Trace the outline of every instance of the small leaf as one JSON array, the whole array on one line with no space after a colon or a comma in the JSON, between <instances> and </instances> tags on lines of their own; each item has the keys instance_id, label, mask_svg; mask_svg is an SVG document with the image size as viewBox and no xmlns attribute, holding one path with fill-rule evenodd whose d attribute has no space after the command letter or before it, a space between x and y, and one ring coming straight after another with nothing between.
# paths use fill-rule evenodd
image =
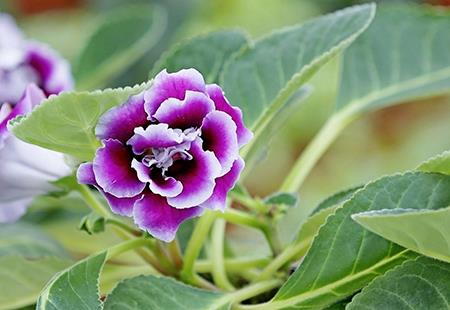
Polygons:
<instances>
[{"instance_id":1,"label":"small leaf","mask_svg":"<svg viewBox=\"0 0 450 310\"><path fill-rule=\"evenodd\" d=\"M94 129L100 116L109 109L126 101L130 96L138 93L149 87L150 82L132 87L130 87L90 92L69 92L63 93L57 96L52 96L43 102L41 105L34 109L32 113L25 117L19 117L10 122L9 127L17 137L26 142L56 151L68 154L76 157L81 160L91 160L95 152L99 145L99 142L94 134Z\"/></svg>"},{"instance_id":2,"label":"small leaf","mask_svg":"<svg viewBox=\"0 0 450 310\"><path fill-rule=\"evenodd\" d=\"M230 102L242 109L246 124L258 135L267 127L274 115L303 84L324 64L332 57L345 48L365 30L372 20L375 10L375 5L362 5L348 8L338 12L317 18L304 24L273 33L241 51L226 64L221 79L221 83Z\"/></svg>"},{"instance_id":3,"label":"small leaf","mask_svg":"<svg viewBox=\"0 0 450 310\"><path fill-rule=\"evenodd\" d=\"M59 179L50 183L57 187L59 189L54 191L47 193L47 195L52 197L59 198L64 196L68 194L75 189L78 185L75 174L68 176Z\"/></svg>"},{"instance_id":4,"label":"small leaf","mask_svg":"<svg viewBox=\"0 0 450 310\"><path fill-rule=\"evenodd\" d=\"M105 230L105 218L101 216L94 212L92 212L87 215L83 217L79 225L79 229L86 232L90 235L106 231Z\"/></svg>"},{"instance_id":5,"label":"small leaf","mask_svg":"<svg viewBox=\"0 0 450 310\"><path fill-rule=\"evenodd\" d=\"M450 264L424 257L420 257L415 260L411 260L379 277L362 290L362 292L355 296L351 303L347 305L346 309L351 310L357 310L361 309L374 310L380 309L387 310L409 310L438 309L449 309L450 301Z\"/></svg>"},{"instance_id":6,"label":"small leaf","mask_svg":"<svg viewBox=\"0 0 450 310\"><path fill-rule=\"evenodd\" d=\"M54 274L65 268L71 264L71 260L54 256L48 256L39 258L30 259L20 256L15 255L11 256L0 256L0 310L14 309L35 303L42 289Z\"/></svg>"},{"instance_id":7,"label":"small leaf","mask_svg":"<svg viewBox=\"0 0 450 310\"><path fill-rule=\"evenodd\" d=\"M298 197L296 194L284 192L279 192L271 195L265 198L264 201L265 204L274 205L283 205L287 206L292 207L296 206L298 202Z\"/></svg>"},{"instance_id":8,"label":"small leaf","mask_svg":"<svg viewBox=\"0 0 450 310\"><path fill-rule=\"evenodd\" d=\"M100 273L105 263L107 256L107 250L99 254L89 257L80 261L74 265L57 274L47 285L39 297L36 308L38 310L71 309L76 305L77 309L98 310L102 309L102 303L99 298L98 289L98 284Z\"/></svg>"},{"instance_id":9,"label":"small leaf","mask_svg":"<svg viewBox=\"0 0 450 310\"><path fill-rule=\"evenodd\" d=\"M441 154L428 160L420 165L417 170L419 170L427 172L433 172L445 174L450 175L450 151L446 151Z\"/></svg>"},{"instance_id":10,"label":"small leaf","mask_svg":"<svg viewBox=\"0 0 450 310\"><path fill-rule=\"evenodd\" d=\"M147 310L170 309L197 310L210 310L229 309L229 302L225 294L198 289L176 281L170 278L150 276L141 276L121 282L107 298L104 307L105 310L121 309L126 306L127 309L134 310L146 309Z\"/></svg>"},{"instance_id":11,"label":"small leaf","mask_svg":"<svg viewBox=\"0 0 450 310\"><path fill-rule=\"evenodd\" d=\"M356 40L344 54L342 76L337 105L338 110L346 109L354 112L371 110L415 99L449 92L450 74L450 55L449 51L450 31L450 20L448 11L437 8L409 4L407 5L380 5L376 16L372 24L366 32Z\"/></svg>"},{"instance_id":12,"label":"small leaf","mask_svg":"<svg viewBox=\"0 0 450 310\"><path fill-rule=\"evenodd\" d=\"M450 176L417 172L400 175L388 176L368 184L359 191L332 215L328 217L326 223L321 227L310 248L299 267L278 292L274 299L270 303L271 310L293 307L302 307L319 308L327 306L352 294L366 285L376 276L412 257L416 254L364 229L351 219L351 215L367 211L386 209L422 209L435 210L446 208L450 203Z\"/></svg>"},{"instance_id":13,"label":"small leaf","mask_svg":"<svg viewBox=\"0 0 450 310\"><path fill-rule=\"evenodd\" d=\"M30 259L34 259L46 256L54 256L54 255L63 257L67 256L66 251L52 238L35 225L23 223L16 223L14 224L4 224L0 225L0 257L7 256L18 255Z\"/></svg>"},{"instance_id":14,"label":"small leaf","mask_svg":"<svg viewBox=\"0 0 450 310\"><path fill-rule=\"evenodd\" d=\"M164 32L167 22L167 13L161 6L155 5L134 5L123 8L106 15L103 21L94 32L86 44L80 55L75 68L75 74L78 88L90 90L105 86L107 82L117 76L135 62L156 44Z\"/></svg>"},{"instance_id":15,"label":"small leaf","mask_svg":"<svg viewBox=\"0 0 450 310\"><path fill-rule=\"evenodd\" d=\"M450 263L450 207L437 210L413 210L409 209L389 210L382 210L370 212L365 212L352 215L353 219L365 228L385 238L402 246L427 256L442 260Z\"/></svg>"},{"instance_id":16,"label":"small leaf","mask_svg":"<svg viewBox=\"0 0 450 310\"><path fill-rule=\"evenodd\" d=\"M163 69L167 69L168 72L174 72L186 68L194 68L202 73L207 83L217 83L219 75L223 68L224 63L228 60L231 55L235 53L249 43L245 33L235 30L229 30L227 31L219 31L206 34L206 35L197 37L176 46L163 55L157 63L150 76L154 76Z\"/></svg>"}]
</instances>

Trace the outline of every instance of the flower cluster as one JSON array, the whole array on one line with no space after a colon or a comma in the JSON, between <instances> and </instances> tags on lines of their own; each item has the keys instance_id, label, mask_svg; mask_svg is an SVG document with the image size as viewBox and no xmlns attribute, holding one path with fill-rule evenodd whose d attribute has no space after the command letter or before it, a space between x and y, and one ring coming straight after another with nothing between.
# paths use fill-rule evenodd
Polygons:
<instances>
[{"instance_id":1,"label":"flower cluster","mask_svg":"<svg viewBox=\"0 0 450 310\"><path fill-rule=\"evenodd\" d=\"M70 173L70 170L64 162L61 154L50 151L22 142L9 133L7 127L8 121L19 115L24 115L28 113L48 96L72 89L73 83L69 64L51 49L43 44L25 39L23 35L9 15L0 14L0 223L14 221L23 214L34 196L46 193L54 188L50 182Z\"/></svg>"},{"instance_id":2,"label":"flower cluster","mask_svg":"<svg viewBox=\"0 0 450 310\"><path fill-rule=\"evenodd\" d=\"M220 87L214 84L206 85L201 74L193 68L173 73L163 71L156 76L150 89L129 98L127 102L106 112L100 119L95 132L104 145L97 151L93 162L82 164L78 171L78 182L96 186L105 196L109 203L113 212L126 216L132 216L139 227L159 239L170 242L175 236L178 227L184 220L201 215L204 209L221 210L225 208L227 192L234 186L244 166L244 162L239 155L239 148L249 141L252 135L243 123L241 110L230 105Z\"/></svg>"}]
</instances>

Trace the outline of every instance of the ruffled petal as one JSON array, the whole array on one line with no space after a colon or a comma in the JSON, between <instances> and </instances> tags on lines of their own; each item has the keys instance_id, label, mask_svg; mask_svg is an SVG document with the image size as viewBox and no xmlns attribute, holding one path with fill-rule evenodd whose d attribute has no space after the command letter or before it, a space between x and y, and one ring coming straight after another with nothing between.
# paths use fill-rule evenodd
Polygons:
<instances>
[{"instance_id":1,"label":"ruffled petal","mask_svg":"<svg viewBox=\"0 0 450 310\"><path fill-rule=\"evenodd\" d=\"M146 149L153 148L164 148L179 145L183 140L183 136L181 131L178 132L173 129L169 128L167 124L153 124L144 129L141 127L139 127L134 130L134 135L128 140L127 144L132 146L132 149L135 154L140 154L144 153Z\"/></svg>"},{"instance_id":2,"label":"ruffled petal","mask_svg":"<svg viewBox=\"0 0 450 310\"><path fill-rule=\"evenodd\" d=\"M44 44L36 42L29 42L27 45L27 58L26 63L28 64L38 72L40 77L40 86L43 88L47 95L54 94L59 94L60 92L73 89L74 84L69 63L57 53L55 51Z\"/></svg>"},{"instance_id":3,"label":"ruffled petal","mask_svg":"<svg viewBox=\"0 0 450 310\"><path fill-rule=\"evenodd\" d=\"M201 136L203 140L203 149L213 152L219 161L222 167L221 175L225 174L230 170L233 163L239 155L239 148L236 133L236 125L227 113L220 111L213 111L206 116L201 127Z\"/></svg>"},{"instance_id":4,"label":"ruffled petal","mask_svg":"<svg viewBox=\"0 0 450 310\"><path fill-rule=\"evenodd\" d=\"M215 179L221 174L221 166L213 152L202 150L202 143L201 139L197 139L192 144L189 153L194 157L190 160L184 160L176 161L169 169L167 175L171 176L182 183L183 187L183 191L178 196L174 197L168 198L168 203L173 207L182 209L197 206L207 200L213 192L215 185Z\"/></svg>"},{"instance_id":5,"label":"ruffled petal","mask_svg":"<svg viewBox=\"0 0 450 310\"><path fill-rule=\"evenodd\" d=\"M215 84L210 84L206 86L206 91L212 100L214 101L216 110L225 112L230 115L233 120L236 124L237 128L237 134L239 146L242 146L246 144L252 139L253 135L251 131L245 126L241 110L239 108L231 106L225 96L221 87Z\"/></svg>"},{"instance_id":6,"label":"ruffled petal","mask_svg":"<svg viewBox=\"0 0 450 310\"><path fill-rule=\"evenodd\" d=\"M77 176L78 182L82 184L86 184L94 186L102 193L108 202L113 213L124 216L132 216L134 205L137 200L141 198L142 195L138 195L134 197L128 198L118 198L110 194L104 192L101 188L96 182L92 163L85 163L81 164L77 171Z\"/></svg>"},{"instance_id":7,"label":"ruffled petal","mask_svg":"<svg viewBox=\"0 0 450 310\"><path fill-rule=\"evenodd\" d=\"M130 139L133 136L135 128L144 126L148 124L147 117L144 110L144 103L143 94L138 94L129 98L127 102L119 106L113 108L109 110L101 116L96 127L95 132L96 136L100 139L116 139L124 143Z\"/></svg>"},{"instance_id":8,"label":"ruffled petal","mask_svg":"<svg viewBox=\"0 0 450 310\"><path fill-rule=\"evenodd\" d=\"M187 91L184 100L180 100L175 98L170 98L163 102L159 108L154 114L154 118L158 120L159 122L168 124L170 127L175 128L185 129L193 127L196 128L200 127L205 116L209 113L214 110L214 102L206 95L199 92Z\"/></svg>"},{"instance_id":9,"label":"ruffled petal","mask_svg":"<svg viewBox=\"0 0 450 310\"><path fill-rule=\"evenodd\" d=\"M102 148L98 149L93 162L93 168L96 180L99 186L107 193L119 198L129 198L134 197L142 192L146 185L138 179L136 171L131 167L132 157L127 147L117 140L111 139L103 141L104 145Z\"/></svg>"},{"instance_id":10,"label":"ruffled petal","mask_svg":"<svg viewBox=\"0 0 450 310\"><path fill-rule=\"evenodd\" d=\"M158 239L168 242L172 241L175 238L179 225L186 220L195 217L199 216L203 213L203 208L195 207L181 210L174 208L169 205L164 197L150 193L145 193L142 199L138 200L135 205L133 214L135 222L141 229L145 230L153 236Z\"/></svg>"},{"instance_id":11,"label":"ruffled petal","mask_svg":"<svg viewBox=\"0 0 450 310\"><path fill-rule=\"evenodd\" d=\"M200 205L200 207L207 208L213 210L219 210L224 211L226 204L227 193L234 187L238 180L241 173L245 166L244 161L239 157L233 164L232 168L228 173L221 177L216 180L216 185L213 193L210 198Z\"/></svg>"},{"instance_id":12,"label":"ruffled petal","mask_svg":"<svg viewBox=\"0 0 450 310\"><path fill-rule=\"evenodd\" d=\"M205 92L205 83L202 75L196 69L186 69L173 73L168 73L165 69L154 78L152 87L144 94L145 102L145 111L147 112L149 119L153 119L154 114L165 100L172 98L183 100L187 90L201 92Z\"/></svg>"}]
</instances>

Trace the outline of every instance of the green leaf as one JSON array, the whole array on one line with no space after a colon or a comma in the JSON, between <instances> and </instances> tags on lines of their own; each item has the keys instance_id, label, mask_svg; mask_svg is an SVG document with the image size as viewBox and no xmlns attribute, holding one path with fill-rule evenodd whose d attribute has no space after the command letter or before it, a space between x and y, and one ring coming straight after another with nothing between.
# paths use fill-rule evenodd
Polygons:
<instances>
[{"instance_id":1,"label":"green leaf","mask_svg":"<svg viewBox=\"0 0 450 310\"><path fill-rule=\"evenodd\" d=\"M314 214L325 209L327 209L334 206L341 205L346 201L352 197L355 192L363 187L364 186L358 186L353 188L352 188L341 191L336 193L322 201L314 210L311 214Z\"/></svg>"},{"instance_id":2,"label":"green leaf","mask_svg":"<svg viewBox=\"0 0 450 310\"><path fill-rule=\"evenodd\" d=\"M154 67L150 76L154 76L163 69L167 69L171 73L186 68L194 68L202 73L207 83L217 83L219 75L223 68L224 64L229 58L233 54L239 50L244 46L249 44L245 33L235 30L229 30L227 31L218 31L194 38L186 42L179 44L164 54Z\"/></svg>"},{"instance_id":3,"label":"green leaf","mask_svg":"<svg viewBox=\"0 0 450 310\"><path fill-rule=\"evenodd\" d=\"M296 194L285 192L277 192L265 198L264 201L265 204L285 205L286 206L293 207L297 205L298 201L298 197Z\"/></svg>"},{"instance_id":4,"label":"green leaf","mask_svg":"<svg viewBox=\"0 0 450 310\"><path fill-rule=\"evenodd\" d=\"M446 261L450 263L450 207L437 210L413 210L409 209L389 210L384 210L354 214L352 218L365 228L385 238L402 246L427 256Z\"/></svg>"},{"instance_id":5,"label":"green leaf","mask_svg":"<svg viewBox=\"0 0 450 310\"><path fill-rule=\"evenodd\" d=\"M94 212L92 212L82 218L80 223L79 225L79 229L86 232L90 235L102 232L104 232L106 223L105 218L101 216Z\"/></svg>"},{"instance_id":6,"label":"green leaf","mask_svg":"<svg viewBox=\"0 0 450 310\"><path fill-rule=\"evenodd\" d=\"M435 157L434 157L423 163L418 167L418 171L419 170L427 172L435 172L450 175L450 151L446 151L441 154Z\"/></svg>"},{"instance_id":7,"label":"green leaf","mask_svg":"<svg viewBox=\"0 0 450 310\"><path fill-rule=\"evenodd\" d=\"M78 88L90 90L105 86L107 82L117 76L141 57L155 45L159 40L164 32L167 22L167 13L161 6L155 5L135 5L133 6L125 6L125 9L120 9L105 16L103 21L93 33L80 55L75 68L75 76Z\"/></svg>"},{"instance_id":8,"label":"green leaf","mask_svg":"<svg viewBox=\"0 0 450 310\"><path fill-rule=\"evenodd\" d=\"M450 264L423 257L420 257L416 260L411 260L379 277L371 283L358 294L346 308L349 310L357 310L361 309L374 310L378 309L389 310L400 310L449 309L450 301Z\"/></svg>"},{"instance_id":9,"label":"green leaf","mask_svg":"<svg viewBox=\"0 0 450 310\"><path fill-rule=\"evenodd\" d=\"M450 31L450 20L448 11L427 6L409 5L385 6L381 5L371 26L344 54L341 84L337 104L337 110L367 111L420 97L425 97L450 92L450 55L449 51Z\"/></svg>"},{"instance_id":10,"label":"green leaf","mask_svg":"<svg viewBox=\"0 0 450 310\"><path fill-rule=\"evenodd\" d=\"M385 177L370 183L360 190L332 215L327 218L326 224L321 227L302 263L269 304L270 309L279 309L293 307L324 307L344 298L359 290L368 283L376 276L397 265L415 254L366 230L352 220L351 215L357 213L374 210L403 208L436 210L447 207L450 203L450 176L435 174L417 172Z\"/></svg>"},{"instance_id":11,"label":"green leaf","mask_svg":"<svg viewBox=\"0 0 450 310\"><path fill-rule=\"evenodd\" d=\"M63 248L52 238L46 234L40 229L34 225L23 223L16 223L14 224L6 224L0 225L0 257L7 256L14 256L19 255L30 259L34 259L45 256L50 256L54 255L59 256L67 256L67 254Z\"/></svg>"},{"instance_id":12,"label":"green leaf","mask_svg":"<svg viewBox=\"0 0 450 310\"><path fill-rule=\"evenodd\" d=\"M260 40L253 45L243 49L227 64L221 77L222 85L229 100L242 109L246 124L253 129L256 135L260 134L269 123L274 115L303 84L324 64L331 58L346 47L367 28L373 17L375 10L375 5L362 5L348 8L338 12L317 18L304 24L276 32Z\"/></svg>"},{"instance_id":13,"label":"green leaf","mask_svg":"<svg viewBox=\"0 0 450 310\"><path fill-rule=\"evenodd\" d=\"M94 129L100 116L109 109L126 101L130 96L138 93L149 87L150 82L132 87L113 89L108 89L103 91L85 92L69 92L63 93L58 96L51 96L35 109L32 113L25 117L19 117L10 122L9 127L17 137L26 142L56 151L68 154L76 157L81 160L91 160L95 152L99 145L99 142L94 134Z\"/></svg>"},{"instance_id":14,"label":"green leaf","mask_svg":"<svg viewBox=\"0 0 450 310\"><path fill-rule=\"evenodd\" d=\"M118 285L108 297L105 303L104 310L116 310L126 308L131 310L146 309L151 310L166 309L203 310L210 310L229 309L229 302L225 295L215 292L207 291L192 287L176 281L170 278L150 276L141 276L124 281Z\"/></svg>"},{"instance_id":15,"label":"green leaf","mask_svg":"<svg viewBox=\"0 0 450 310\"><path fill-rule=\"evenodd\" d=\"M336 209L341 205L336 205L325 209L323 209L315 213L306 219L305 223L301 227L297 237L297 242L303 242L310 245L312 241L317 234L321 226L325 223L327 218L336 211Z\"/></svg>"},{"instance_id":16,"label":"green leaf","mask_svg":"<svg viewBox=\"0 0 450 310\"><path fill-rule=\"evenodd\" d=\"M65 268L71 264L71 260L52 256L42 257L38 259L28 259L21 256L14 255L12 256L0 256L0 310L7 309L14 309L35 303L42 289L54 274Z\"/></svg>"},{"instance_id":17,"label":"green leaf","mask_svg":"<svg viewBox=\"0 0 450 310\"><path fill-rule=\"evenodd\" d=\"M76 305L77 309L96 310L102 309L102 303L99 298L98 287L99 276L107 258L107 250L99 254L89 257L80 261L74 265L57 274L47 285L39 297L36 308L37 310L71 309Z\"/></svg>"}]
</instances>

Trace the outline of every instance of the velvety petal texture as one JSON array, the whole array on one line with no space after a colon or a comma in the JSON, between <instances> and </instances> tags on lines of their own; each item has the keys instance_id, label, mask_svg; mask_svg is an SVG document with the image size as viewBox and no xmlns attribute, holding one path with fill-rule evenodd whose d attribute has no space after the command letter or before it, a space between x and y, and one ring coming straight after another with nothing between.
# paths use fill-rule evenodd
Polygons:
<instances>
[{"instance_id":1,"label":"velvety petal texture","mask_svg":"<svg viewBox=\"0 0 450 310\"><path fill-rule=\"evenodd\" d=\"M23 142L11 135L7 127L8 122L17 116L28 114L49 95L69 90L74 86L68 62L62 58L53 50L43 44L27 40L10 16L0 13L0 223L13 222L26 212L28 206L35 196L44 194L57 189L50 183L72 173L65 161L62 154L51 151Z\"/></svg>"},{"instance_id":2,"label":"velvety petal texture","mask_svg":"<svg viewBox=\"0 0 450 310\"><path fill-rule=\"evenodd\" d=\"M78 171L78 179L80 183L94 185L106 197L114 213L132 217L138 226L160 240L169 242L174 239L179 226L183 221L200 215L207 209L225 211L227 194L235 185L244 166L244 162L239 156L239 148L249 141L252 135L243 123L241 111L229 104L222 90L216 85L206 85L201 74L193 68L170 73L164 70L156 76L151 87L140 94L132 97L125 103L106 112L100 119L96 129L96 134L103 144L97 151L93 162L82 164Z\"/></svg>"}]
</instances>

